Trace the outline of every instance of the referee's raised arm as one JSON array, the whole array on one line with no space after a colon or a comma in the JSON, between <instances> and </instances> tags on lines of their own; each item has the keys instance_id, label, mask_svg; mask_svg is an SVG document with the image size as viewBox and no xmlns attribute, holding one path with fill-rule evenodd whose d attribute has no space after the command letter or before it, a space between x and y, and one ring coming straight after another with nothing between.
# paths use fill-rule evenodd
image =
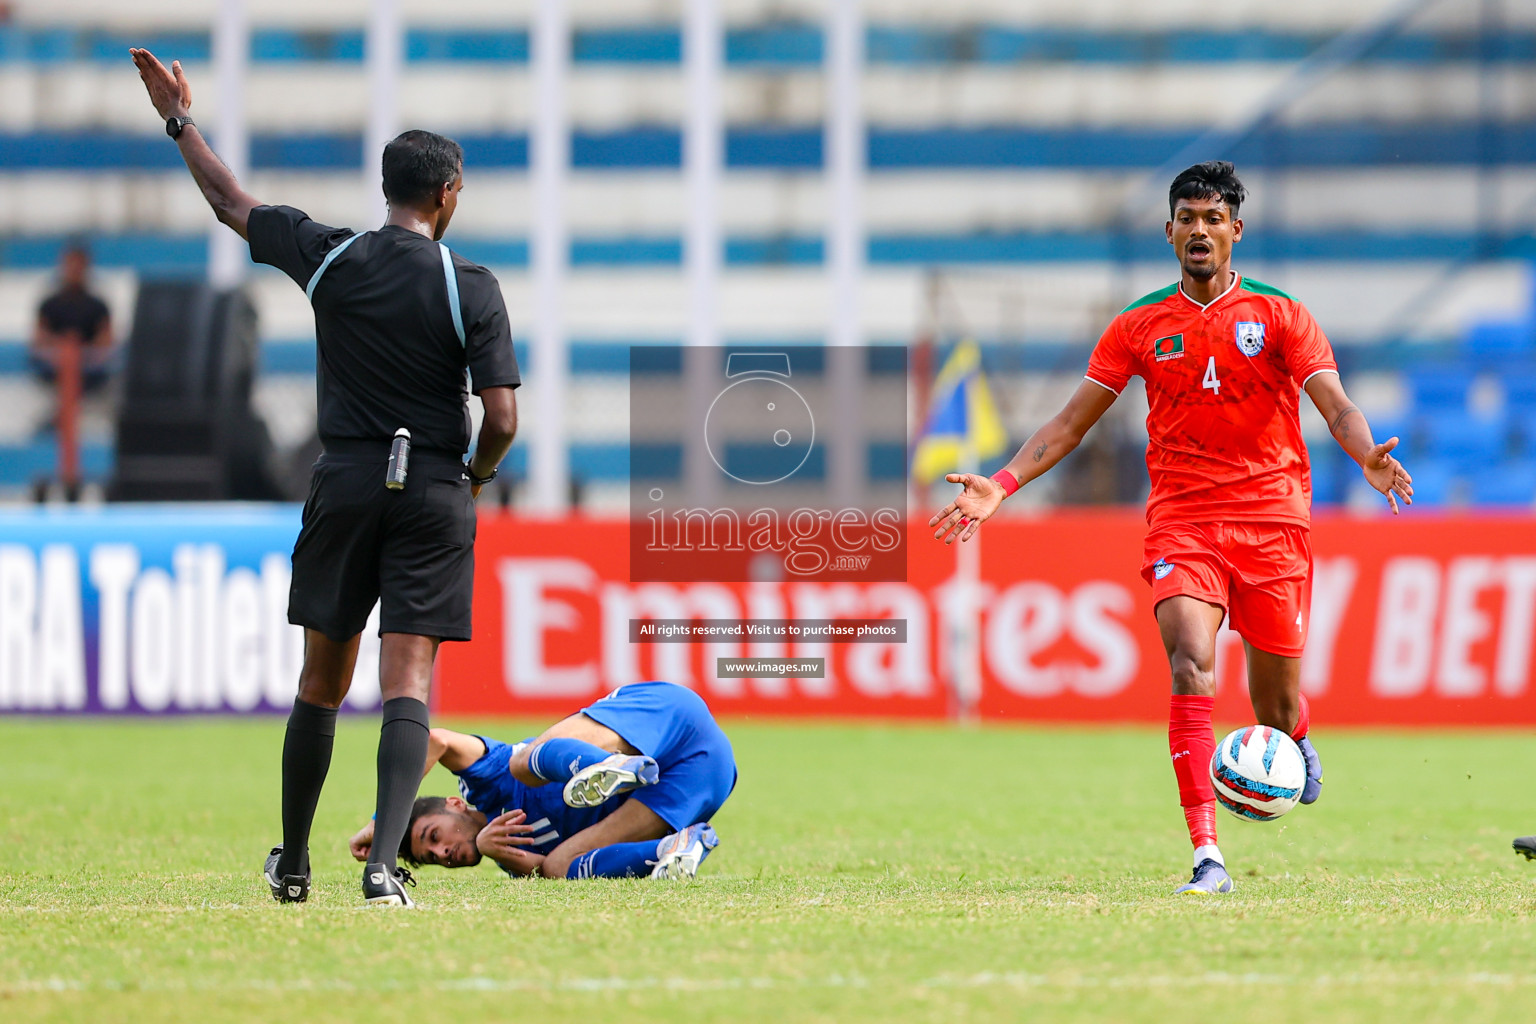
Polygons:
<instances>
[{"instance_id":1,"label":"referee's raised arm","mask_svg":"<svg viewBox=\"0 0 1536 1024\"><path fill-rule=\"evenodd\" d=\"M317 351L317 429L322 445L294 549L288 620L305 629L305 657L282 754L282 844L270 850L263 873L274 900L306 901L310 886L308 843L315 808L329 768L337 711L350 686L361 633L376 603L379 609L380 687L383 703L374 837L361 888L368 904L410 907L410 874L396 864L427 753L430 724L427 703L438 644L471 637L476 495L494 476L515 435L519 375L501 288L490 271L454 254L441 240L453 217L463 182L463 151L454 140L426 131L407 131L388 143L382 155L382 187L390 207L385 225L363 232L320 224L293 207L263 205L242 190L189 120L191 89L178 62L169 71L147 50L133 49L133 60L154 104L216 216L249 242L252 259L279 269L304 291L314 311ZM472 390L485 412L474 455L466 464L472 426L467 403Z\"/></svg>"},{"instance_id":2,"label":"referee's raised arm","mask_svg":"<svg viewBox=\"0 0 1536 1024\"><path fill-rule=\"evenodd\" d=\"M191 118L191 89L179 61L173 61L170 71L147 49L131 48L129 52L157 113L166 120L167 134L175 140L192 176L218 219L246 239L249 213L261 203L242 190L234 176L213 152Z\"/></svg>"}]
</instances>

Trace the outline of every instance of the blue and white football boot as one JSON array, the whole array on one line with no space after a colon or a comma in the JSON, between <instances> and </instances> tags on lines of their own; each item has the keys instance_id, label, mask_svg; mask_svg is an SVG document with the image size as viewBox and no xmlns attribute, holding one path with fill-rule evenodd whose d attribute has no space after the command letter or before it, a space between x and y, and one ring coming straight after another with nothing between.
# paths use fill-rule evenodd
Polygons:
<instances>
[{"instance_id":1,"label":"blue and white football boot","mask_svg":"<svg viewBox=\"0 0 1536 1024\"><path fill-rule=\"evenodd\" d=\"M1223 865L1214 859L1207 858L1194 868L1191 880L1175 890L1175 894L1193 893L1198 894L1221 894L1230 893L1233 889L1233 881Z\"/></svg>"},{"instance_id":2,"label":"blue and white football boot","mask_svg":"<svg viewBox=\"0 0 1536 1024\"><path fill-rule=\"evenodd\" d=\"M616 795L656 783L659 779L659 767L652 757L615 754L575 773L563 788L564 803L573 808L596 807Z\"/></svg>"},{"instance_id":3,"label":"blue and white football boot","mask_svg":"<svg viewBox=\"0 0 1536 1024\"><path fill-rule=\"evenodd\" d=\"M708 855L720 843L717 835L707 822L692 825L659 841L657 852L658 859L651 874L653 879L667 879L679 881L693 881L700 865Z\"/></svg>"},{"instance_id":4,"label":"blue and white football boot","mask_svg":"<svg viewBox=\"0 0 1536 1024\"><path fill-rule=\"evenodd\" d=\"M1313 804L1319 797L1321 792L1323 772L1319 756L1309 737L1304 737L1296 742L1304 758L1306 767L1306 779L1300 799L1301 804Z\"/></svg>"}]
</instances>

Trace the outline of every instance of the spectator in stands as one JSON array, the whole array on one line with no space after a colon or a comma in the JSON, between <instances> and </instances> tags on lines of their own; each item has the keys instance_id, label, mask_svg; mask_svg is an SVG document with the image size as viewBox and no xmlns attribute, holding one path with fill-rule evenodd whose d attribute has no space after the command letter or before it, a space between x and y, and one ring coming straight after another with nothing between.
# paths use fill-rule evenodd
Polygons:
<instances>
[{"instance_id":1,"label":"spectator in stands","mask_svg":"<svg viewBox=\"0 0 1536 1024\"><path fill-rule=\"evenodd\" d=\"M89 287L90 253L83 243L73 242L65 246L60 258L59 287L41 303L31 343L30 360L33 370L50 385L57 382L61 355L67 345L78 346L80 356L81 386L84 393L100 389L110 377L114 342L110 312L107 306Z\"/></svg>"}]
</instances>

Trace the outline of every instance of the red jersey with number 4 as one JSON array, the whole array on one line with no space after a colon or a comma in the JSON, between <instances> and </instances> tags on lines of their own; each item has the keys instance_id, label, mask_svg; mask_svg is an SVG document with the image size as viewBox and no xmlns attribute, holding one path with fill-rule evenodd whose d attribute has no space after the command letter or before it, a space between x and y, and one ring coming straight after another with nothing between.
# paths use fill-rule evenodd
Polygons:
<instances>
[{"instance_id":1,"label":"red jersey with number 4","mask_svg":"<svg viewBox=\"0 0 1536 1024\"><path fill-rule=\"evenodd\" d=\"M1143 297L1119 314L1099 339L1085 377L1119 395L1134 374L1144 379L1149 402L1147 463L1151 482L1147 518L1150 525L1176 521L1258 521L1310 525L1311 473L1299 421L1300 392L1306 380L1317 372L1337 371L1331 345L1306 308L1285 293L1256 281L1236 277L1230 289L1203 308L1175 285Z\"/></svg>"}]
</instances>

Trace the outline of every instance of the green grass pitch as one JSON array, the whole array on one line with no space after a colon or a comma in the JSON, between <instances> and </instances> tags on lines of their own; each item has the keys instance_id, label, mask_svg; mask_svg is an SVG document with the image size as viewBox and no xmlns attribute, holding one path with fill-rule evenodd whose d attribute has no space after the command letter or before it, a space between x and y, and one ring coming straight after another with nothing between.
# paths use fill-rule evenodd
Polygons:
<instances>
[{"instance_id":1,"label":"green grass pitch","mask_svg":"<svg viewBox=\"0 0 1536 1024\"><path fill-rule=\"evenodd\" d=\"M257 875L264 852L276 838L280 722L78 723L0 720L0 1018L11 1021L827 1021L1201 1021L1257 1012L1272 1020L1309 1021L1527 1020L1536 997L1536 867L1513 856L1510 837L1536 830L1536 746L1523 733L1320 732L1327 773L1324 801L1265 826L1222 818L1223 846L1239 888L1227 898L1170 897L1187 872L1188 852L1162 730L726 723L741 761L741 784L716 823L723 842L694 885L506 880L492 868L420 871L419 913L364 909L344 840L371 810L374 721L344 724L315 832L316 888L308 905L276 906ZM516 740L536 723L464 723ZM436 770L422 792L450 792L450 776Z\"/></svg>"}]
</instances>

